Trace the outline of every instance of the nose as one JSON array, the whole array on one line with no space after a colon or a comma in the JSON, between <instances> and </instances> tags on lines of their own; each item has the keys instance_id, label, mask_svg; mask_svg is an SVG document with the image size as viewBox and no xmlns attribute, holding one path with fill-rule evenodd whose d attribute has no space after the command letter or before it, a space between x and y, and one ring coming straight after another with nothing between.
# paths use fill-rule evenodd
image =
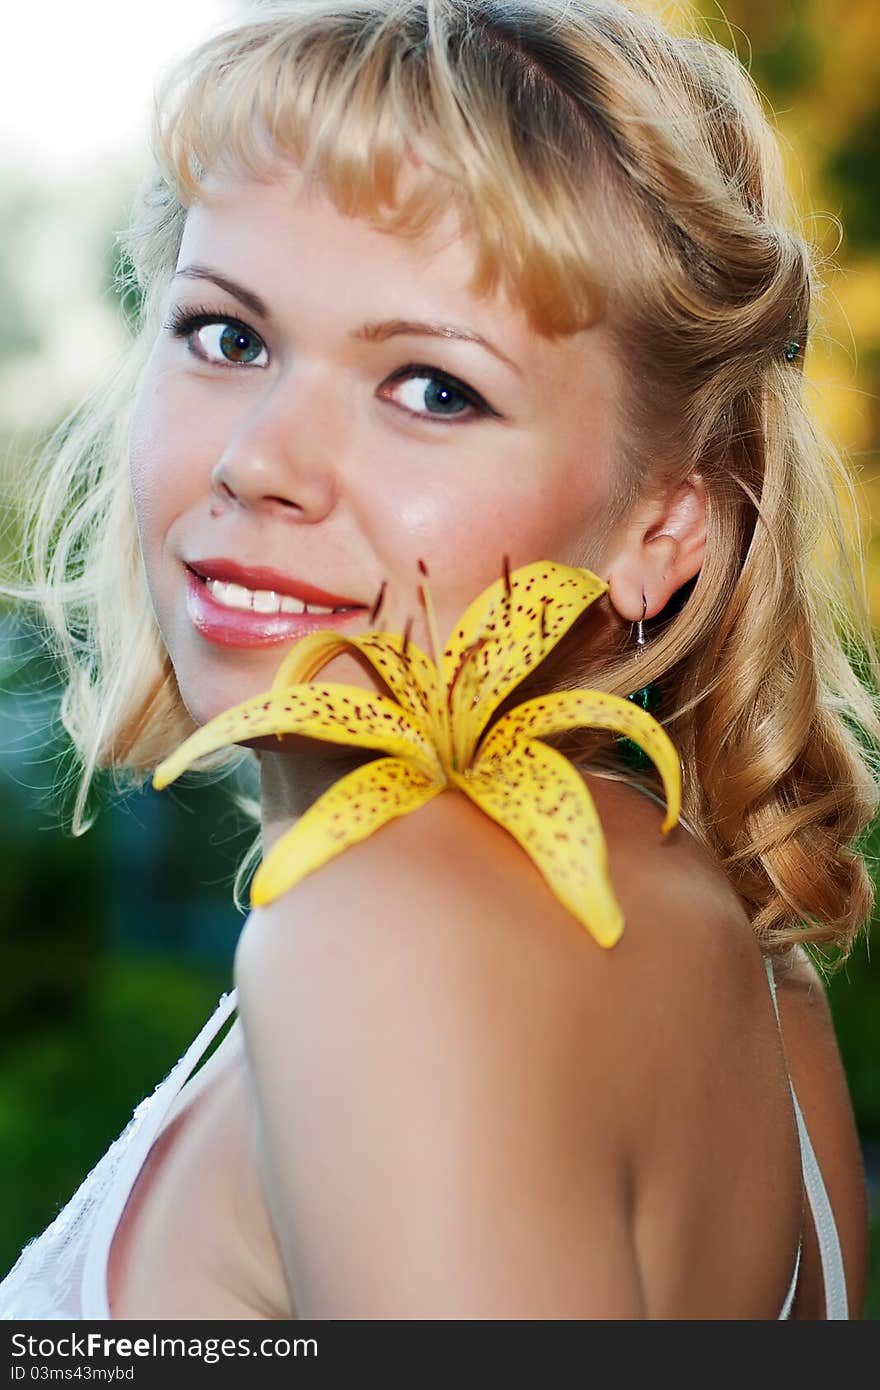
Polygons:
<instances>
[{"instance_id":1,"label":"nose","mask_svg":"<svg viewBox=\"0 0 880 1390\"><path fill-rule=\"evenodd\" d=\"M252 405L233 432L211 474L211 492L223 505L233 504L250 511L280 512L290 521L315 522L326 516L337 502L338 474L335 463L343 446L338 403L334 407L326 394L319 390L316 382L278 380L259 402Z\"/></svg>"}]
</instances>

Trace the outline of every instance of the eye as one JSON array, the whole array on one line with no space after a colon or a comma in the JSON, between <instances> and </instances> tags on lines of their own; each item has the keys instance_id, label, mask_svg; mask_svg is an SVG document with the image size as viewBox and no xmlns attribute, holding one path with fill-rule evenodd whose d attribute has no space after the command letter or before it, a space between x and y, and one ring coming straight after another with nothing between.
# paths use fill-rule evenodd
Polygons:
<instances>
[{"instance_id":1,"label":"eye","mask_svg":"<svg viewBox=\"0 0 880 1390\"><path fill-rule=\"evenodd\" d=\"M241 321L205 311L187 311L174 308L165 327L173 336L186 340L189 348L196 356L213 363L235 366L267 365L267 352L261 338ZM266 355L266 360L261 362L256 360L261 352Z\"/></svg>"},{"instance_id":2,"label":"eye","mask_svg":"<svg viewBox=\"0 0 880 1390\"><path fill-rule=\"evenodd\" d=\"M475 411L477 415L496 414L475 390L446 373L424 364L408 364L390 379L392 384L400 384L404 389L397 391L397 402L411 414L434 420L452 419Z\"/></svg>"}]
</instances>

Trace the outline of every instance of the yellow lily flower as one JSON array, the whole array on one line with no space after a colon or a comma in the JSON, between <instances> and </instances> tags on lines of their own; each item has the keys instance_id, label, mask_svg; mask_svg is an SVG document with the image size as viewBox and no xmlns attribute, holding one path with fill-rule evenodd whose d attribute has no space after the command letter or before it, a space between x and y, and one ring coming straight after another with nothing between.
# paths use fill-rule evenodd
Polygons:
<instances>
[{"instance_id":1,"label":"yellow lily flower","mask_svg":"<svg viewBox=\"0 0 880 1390\"><path fill-rule=\"evenodd\" d=\"M581 774L561 753L541 741L541 736L583 726L612 730L629 738L652 759L661 774L668 806L660 832L666 834L678 822L681 800L681 763L669 736L653 717L628 699L589 689L551 693L513 707L480 740L493 713L522 679L537 666L608 584L588 570L540 560L511 572L505 555L503 576L469 604L442 651L428 583L418 585L433 649L433 661L410 640L411 618L403 634L375 630L354 638L326 628L303 637L283 657L270 690L233 707L208 722L158 766L152 782L162 790L201 757L230 743L265 735L301 734L338 743L383 750L389 755L360 766L329 788L278 841L253 878L251 905L268 904L322 864L393 819L417 809L443 790L459 788L521 844L558 898L604 948L615 945L623 930L623 917L608 875L606 844L593 799ZM315 673L349 648L366 656L391 693L391 697L343 683L313 684ZM384 585L369 618L374 622L384 596Z\"/></svg>"}]
</instances>

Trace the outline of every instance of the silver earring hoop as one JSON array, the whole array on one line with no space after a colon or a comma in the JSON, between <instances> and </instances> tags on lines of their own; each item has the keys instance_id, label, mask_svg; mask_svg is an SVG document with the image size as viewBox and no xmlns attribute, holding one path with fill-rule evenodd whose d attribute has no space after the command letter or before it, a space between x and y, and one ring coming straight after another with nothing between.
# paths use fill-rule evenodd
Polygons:
<instances>
[{"instance_id":1,"label":"silver earring hoop","mask_svg":"<svg viewBox=\"0 0 880 1390\"><path fill-rule=\"evenodd\" d=\"M651 760L641 747L625 736L617 735L616 742L622 757L632 767L642 770L651 766ZM663 694L658 684L651 682L626 697L648 712L658 708ZM647 601L643 590L643 613L637 624L637 634L635 650L635 658L640 658L646 643L643 630Z\"/></svg>"},{"instance_id":2,"label":"silver earring hoop","mask_svg":"<svg viewBox=\"0 0 880 1390\"><path fill-rule=\"evenodd\" d=\"M646 644L646 640L644 636L643 627L647 604L646 597L643 590L643 611L642 616L637 622L636 651L636 655L640 656L643 648Z\"/></svg>"}]
</instances>

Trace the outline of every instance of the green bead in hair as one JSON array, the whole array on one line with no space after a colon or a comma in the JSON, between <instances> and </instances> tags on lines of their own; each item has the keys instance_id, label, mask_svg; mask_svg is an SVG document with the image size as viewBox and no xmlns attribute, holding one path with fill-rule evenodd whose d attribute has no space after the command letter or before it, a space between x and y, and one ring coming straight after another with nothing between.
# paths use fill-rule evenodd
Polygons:
<instances>
[{"instance_id":1,"label":"green bead in hair","mask_svg":"<svg viewBox=\"0 0 880 1390\"><path fill-rule=\"evenodd\" d=\"M634 769L641 770L652 766L652 761L638 745L625 736L616 736L621 759ZM630 694L626 698L634 702L647 712L653 712L659 705L662 699L662 691L659 685L653 683L649 684Z\"/></svg>"}]
</instances>

